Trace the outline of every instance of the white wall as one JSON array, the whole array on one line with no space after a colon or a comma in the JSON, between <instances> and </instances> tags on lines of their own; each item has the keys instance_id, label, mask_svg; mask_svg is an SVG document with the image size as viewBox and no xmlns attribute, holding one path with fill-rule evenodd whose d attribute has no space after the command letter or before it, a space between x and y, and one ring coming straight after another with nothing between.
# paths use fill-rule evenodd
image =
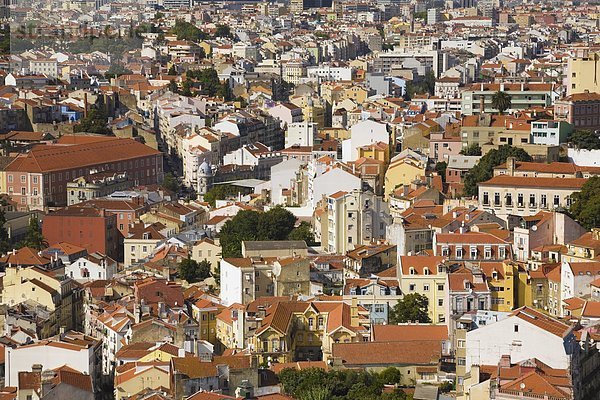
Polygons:
<instances>
[{"instance_id":1,"label":"white wall","mask_svg":"<svg viewBox=\"0 0 600 400\"><path fill-rule=\"evenodd\" d=\"M553 368L562 369L569 369L569 359L564 348L563 339L544 330L516 316L512 316L496 323L467 332L467 345L466 368L468 372L472 365L497 365L502 355L511 355L511 363L515 363L532 358L536 358ZM514 332L514 325L519 325L518 332ZM520 341L521 345L516 347L516 341Z\"/></svg>"},{"instance_id":2,"label":"white wall","mask_svg":"<svg viewBox=\"0 0 600 400\"><path fill-rule=\"evenodd\" d=\"M568 155L569 161L577 165L582 166L600 166L600 150L579 150L572 148L568 148Z\"/></svg>"},{"instance_id":3,"label":"white wall","mask_svg":"<svg viewBox=\"0 0 600 400\"><path fill-rule=\"evenodd\" d=\"M335 168L314 179L313 192L313 205L312 203L313 210L316 206L317 202L321 200L323 196L328 196L339 191L345 191L350 192L353 190L361 190L361 182L360 178L347 172L346 172L339 168Z\"/></svg>"},{"instance_id":4,"label":"white wall","mask_svg":"<svg viewBox=\"0 0 600 400\"><path fill-rule=\"evenodd\" d=\"M18 373L22 371L31 371L32 365L41 363L43 370L54 369L66 365L80 372L90 374L94 373L90 369L90 358L92 349L72 350L51 346L43 346L31 345L13 349L8 346L5 349L5 386L18 386Z\"/></svg>"},{"instance_id":5,"label":"white wall","mask_svg":"<svg viewBox=\"0 0 600 400\"><path fill-rule=\"evenodd\" d=\"M220 297L223 305L228 306L234 303L242 303L242 271L237 267L231 264L225 260L221 260L220 265L220 276L221 288Z\"/></svg>"},{"instance_id":6,"label":"white wall","mask_svg":"<svg viewBox=\"0 0 600 400\"><path fill-rule=\"evenodd\" d=\"M297 159L289 159L282 162L271 167L271 180L270 184L271 194L271 201L274 205L283 204L283 198L281 194L282 189L290 189L292 179L294 179L296 174L304 163Z\"/></svg>"}]
</instances>

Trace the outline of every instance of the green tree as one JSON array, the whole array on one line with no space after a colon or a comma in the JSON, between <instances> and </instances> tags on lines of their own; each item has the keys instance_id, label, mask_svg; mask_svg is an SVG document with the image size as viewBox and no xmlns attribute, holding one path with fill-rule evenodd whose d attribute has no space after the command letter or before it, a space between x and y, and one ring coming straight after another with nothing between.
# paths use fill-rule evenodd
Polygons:
<instances>
[{"instance_id":1,"label":"green tree","mask_svg":"<svg viewBox=\"0 0 600 400\"><path fill-rule=\"evenodd\" d=\"M216 27L215 35L213 35L217 38L233 38L230 27L226 25L218 24Z\"/></svg>"},{"instance_id":2,"label":"green tree","mask_svg":"<svg viewBox=\"0 0 600 400\"><path fill-rule=\"evenodd\" d=\"M442 179L444 183L446 179L446 176L447 162L443 161L439 162L437 162L434 168L435 171Z\"/></svg>"},{"instance_id":3,"label":"green tree","mask_svg":"<svg viewBox=\"0 0 600 400\"><path fill-rule=\"evenodd\" d=\"M486 181L493 177L493 168L506 162L508 157L513 157L518 161L532 161L531 156L523 149L508 145L504 145L496 149L491 150L479 160L479 162L465 175L463 195L468 196L476 196L478 193L478 183Z\"/></svg>"},{"instance_id":4,"label":"green tree","mask_svg":"<svg viewBox=\"0 0 600 400\"><path fill-rule=\"evenodd\" d=\"M100 134L107 135L112 135L111 129L107 126L108 122L108 118L103 110L94 108L91 108L88 113L86 117L82 118L78 124L74 126L74 132L83 132Z\"/></svg>"},{"instance_id":5,"label":"green tree","mask_svg":"<svg viewBox=\"0 0 600 400\"><path fill-rule=\"evenodd\" d=\"M6 222L5 212L3 206L6 205L4 201L0 205L0 254L6 254L11 248L10 240L8 232L5 226Z\"/></svg>"},{"instance_id":6,"label":"green tree","mask_svg":"<svg viewBox=\"0 0 600 400\"><path fill-rule=\"evenodd\" d=\"M288 240L301 240L306 241L307 245L312 246L316 244L315 237L310 223L306 221L302 221L299 226L295 227L288 236Z\"/></svg>"},{"instance_id":7,"label":"green tree","mask_svg":"<svg viewBox=\"0 0 600 400\"><path fill-rule=\"evenodd\" d=\"M238 194L239 190L235 187L231 185L214 185L211 189L210 188L204 196L204 201L208 202L212 206L210 207L215 207L217 200L224 200L230 197Z\"/></svg>"},{"instance_id":8,"label":"green tree","mask_svg":"<svg viewBox=\"0 0 600 400\"><path fill-rule=\"evenodd\" d=\"M600 149L600 139L597 134L590 131L584 130L577 130L570 136L569 140L572 145L576 148L582 150L595 150Z\"/></svg>"},{"instance_id":9,"label":"green tree","mask_svg":"<svg viewBox=\"0 0 600 400\"><path fill-rule=\"evenodd\" d=\"M223 258L234 257L241 257L241 242L244 240L263 240L258 235L257 227L259 223L260 214L258 212L250 210L242 210L236 214L234 218L226 222L223 226L219 234Z\"/></svg>"},{"instance_id":10,"label":"green tree","mask_svg":"<svg viewBox=\"0 0 600 400\"><path fill-rule=\"evenodd\" d=\"M174 93L178 93L179 89L177 83L173 80L172 79L169 83L169 90Z\"/></svg>"},{"instance_id":11,"label":"green tree","mask_svg":"<svg viewBox=\"0 0 600 400\"><path fill-rule=\"evenodd\" d=\"M381 383L385 385L389 385L400 384L401 380L401 375L400 370L394 367L388 367L379 373L378 377Z\"/></svg>"},{"instance_id":12,"label":"green tree","mask_svg":"<svg viewBox=\"0 0 600 400\"><path fill-rule=\"evenodd\" d=\"M175 176L171 173L169 172L164 175L164 180L163 178L162 186L168 190L176 193L179 191L179 187L180 187L179 183Z\"/></svg>"},{"instance_id":13,"label":"green tree","mask_svg":"<svg viewBox=\"0 0 600 400\"><path fill-rule=\"evenodd\" d=\"M210 276L211 263L206 260L199 261L193 260L188 254L188 258L182 260L179 264L179 277L185 280L190 283L194 283L200 281L202 281Z\"/></svg>"},{"instance_id":14,"label":"green tree","mask_svg":"<svg viewBox=\"0 0 600 400\"><path fill-rule=\"evenodd\" d=\"M507 93L503 91L497 91L492 97L492 107L498 110L500 114L503 114L506 110L511 108L511 100L512 102L511 96Z\"/></svg>"},{"instance_id":15,"label":"green tree","mask_svg":"<svg viewBox=\"0 0 600 400\"><path fill-rule=\"evenodd\" d=\"M171 76L177 75L177 69L175 65L174 64L170 66L167 73Z\"/></svg>"},{"instance_id":16,"label":"green tree","mask_svg":"<svg viewBox=\"0 0 600 400\"><path fill-rule=\"evenodd\" d=\"M32 216L29 221L27 232L24 240L20 243L20 247L29 247L37 250L41 250L47 247L48 243L43 237L41 227L38 218L34 216Z\"/></svg>"},{"instance_id":17,"label":"green tree","mask_svg":"<svg viewBox=\"0 0 600 400\"><path fill-rule=\"evenodd\" d=\"M286 240L294 228L297 219L293 214L281 206L277 206L260 215L258 226L258 236L264 239L260 240Z\"/></svg>"},{"instance_id":18,"label":"green tree","mask_svg":"<svg viewBox=\"0 0 600 400\"><path fill-rule=\"evenodd\" d=\"M568 210L572 217L587 229L595 228L600 226L600 177L595 176L588 179L586 183L582 186L581 191L571 194L572 203Z\"/></svg>"},{"instance_id":19,"label":"green tree","mask_svg":"<svg viewBox=\"0 0 600 400\"><path fill-rule=\"evenodd\" d=\"M313 368L299 370L287 368L280 372L278 376L280 382L285 393L299 399L316 400L326 399L337 400L406 400L406 395L399 389L389 392L383 393L384 384L399 384L401 376L399 371L395 368L388 368L379 373L350 369L325 371L321 369Z\"/></svg>"},{"instance_id":20,"label":"green tree","mask_svg":"<svg viewBox=\"0 0 600 400\"><path fill-rule=\"evenodd\" d=\"M410 293L397 302L390 311L389 319L390 324L406 323L410 321L424 323L431 323L431 320L428 315L428 300L426 296L418 293Z\"/></svg>"},{"instance_id":21,"label":"green tree","mask_svg":"<svg viewBox=\"0 0 600 400\"><path fill-rule=\"evenodd\" d=\"M293 230L297 220L295 216L281 206L277 206L264 213L260 213L252 210L244 210L237 213L235 217L225 223L219 234L223 257L241 257L241 241L265 240L269 241L287 240Z\"/></svg>"},{"instance_id":22,"label":"green tree","mask_svg":"<svg viewBox=\"0 0 600 400\"><path fill-rule=\"evenodd\" d=\"M463 149L460 152L461 155L472 156L481 156L482 154L482 150L478 143L474 143Z\"/></svg>"},{"instance_id":23,"label":"green tree","mask_svg":"<svg viewBox=\"0 0 600 400\"><path fill-rule=\"evenodd\" d=\"M194 25L188 22L181 20L177 20L170 33L176 35L178 40L197 41L205 40L209 36Z\"/></svg>"}]
</instances>

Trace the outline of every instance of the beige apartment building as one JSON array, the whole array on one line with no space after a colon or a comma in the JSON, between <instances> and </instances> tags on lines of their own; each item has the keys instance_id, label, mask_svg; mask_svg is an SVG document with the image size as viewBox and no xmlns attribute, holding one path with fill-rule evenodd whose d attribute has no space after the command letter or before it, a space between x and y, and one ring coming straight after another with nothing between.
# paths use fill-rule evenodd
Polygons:
<instances>
[{"instance_id":1,"label":"beige apartment building","mask_svg":"<svg viewBox=\"0 0 600 400\"><path fill-rule=\"evenodd\" d=\"M560 179L545 177L535 177L499 175L479 184L478 200L480 209L493 213L504 220L509 215L527 216L534 215L541 210L546 210L550 211L569 207L571 203L571 194L580 191L587 180L583 178L564 178Z\"/></svg>"},{"instance_id":2,"label":"beige apartment building","mask_svg":"<svg viewBox=\"0 0 600 400\"><path fill-rule=\"evenodd\" d=\"M567 96L579 93L583 93L587 91L592 92L600 92L600 80L594 78L600 76L600 62L596 60L596 57L600 57L600 53L593 53L595 54L590 54L586 57L568 58L566 77Z\"/></svg>"}]
</instances>

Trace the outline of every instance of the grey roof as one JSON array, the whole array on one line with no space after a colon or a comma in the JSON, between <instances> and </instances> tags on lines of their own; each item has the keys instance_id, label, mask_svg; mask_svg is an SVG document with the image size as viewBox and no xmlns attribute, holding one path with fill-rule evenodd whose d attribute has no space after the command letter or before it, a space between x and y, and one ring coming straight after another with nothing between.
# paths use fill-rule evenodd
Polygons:
<instances>
[{"instance_id":1,"label":"grey roof","mask_svg":"<svg viewBox=\"0 0 600 400\"><path fill-rule=\"evenodd\" d=\"M415 400L437 400L438 396L438 387L431 385L425 385L420 383L416 386L413 398Z\"/></svg>"},{"instance_id":2,"label":"grey roof","mask_svg":"<svg viewBox=\"0 0 600 400\"><path fill-rule=\"evenodd\" d=\"M307 249L308 247L305 241L295 241L292 240L288 241L243 241L243 245L246 250L256 251L257 250L273 250L296 249Z\"/></svg>"},{"instance_id":3,"label":"grey roof","mask_svg":"<svg viewBox=\"0 0 600 400\"><path fill-rule=\"evenodd\" d=\"M238 180L224 182L220 182L213 184L216 185L228 185L240 187L250 188L254 188L261 185L265 183L267 181L251 178L250 179Z\"/></svg>"},{"instance_id":4,"label":"grey roof","mask_svg":"<svg viewBox=\"0 0 600 400\"><path fill-rule=\"evenodd\" d=\"M449 157L449 158L447 167L455 169L470 169L474 167L482 156L473 156L457 155L453 155Z\"/></svg>"}]
</instances>

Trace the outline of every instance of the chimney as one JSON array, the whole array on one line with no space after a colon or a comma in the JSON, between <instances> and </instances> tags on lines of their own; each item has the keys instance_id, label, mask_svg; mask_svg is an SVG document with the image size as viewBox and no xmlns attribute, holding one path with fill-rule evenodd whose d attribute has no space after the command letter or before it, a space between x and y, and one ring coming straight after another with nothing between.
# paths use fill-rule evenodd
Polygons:
<instances>
[{"instance_id":1,"label":"chimney","mask_svg":"<svg viewBox=\"0 0 600 400\"><path fill-rule=\"evenodd\" d=\"M351 326L354 327L358 327L359 325L358 305L356 297L352 298L350 314L351 314Z\"/></svg>"},{"instance_id":2,"label":"chimney","mask_svg":"<svg viewBox=\"0 0 600 400\"><path fill-rule=\"evenodd\" d=\"M516 167L516 161L515 157L508 157L506 162L507 174L509 176L514 176L514 172Z\"/></svg>"},{"instance_id":3,"label":"chimney","mask_svg":"<svg viewBox=\"0 0 600 400\"><path fill-rule=\"evenodd\" d=\"M499 368L510 368L511 364L510 355L502 355L500 360L499 363Z\"/></svg>"},{"instance_id":4,"label":"chimney","mask_svg":"<svg viewBox=\"0 0 600 400\"><path fill-rule=\"evenodd\" d=\"M84 118L87 117L88 113L88 96L87 92L84 92Z\"/></svg>"}]
</instances>

